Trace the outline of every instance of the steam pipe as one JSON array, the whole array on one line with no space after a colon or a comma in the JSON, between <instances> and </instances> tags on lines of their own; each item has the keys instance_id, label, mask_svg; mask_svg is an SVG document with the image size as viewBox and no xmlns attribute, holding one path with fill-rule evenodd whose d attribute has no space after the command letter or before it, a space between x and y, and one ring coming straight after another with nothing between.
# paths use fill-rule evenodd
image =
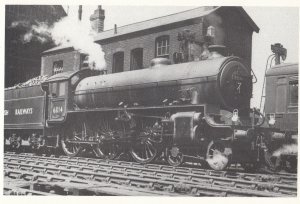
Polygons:
<instances>
[{"instance_id":1,"label":"steam pipe","mask_svg":"<svg viewBox=\"0 0 300 204\"><path fill-rule=\"evenodd\" d=\"M80 22L82 19L82 5L79 5L78 14L78 18Z\"/></svg>"}]
</instances>

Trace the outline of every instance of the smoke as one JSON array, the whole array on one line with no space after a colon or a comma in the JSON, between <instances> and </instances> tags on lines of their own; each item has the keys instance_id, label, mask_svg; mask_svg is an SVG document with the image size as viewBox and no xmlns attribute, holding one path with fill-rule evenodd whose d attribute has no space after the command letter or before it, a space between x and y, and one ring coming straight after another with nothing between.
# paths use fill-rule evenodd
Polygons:
<instances>
[{"instance_id":1,"label":"smoke","mask_svg":"<svg viewBox=\"0 0 300 204\"><path fill-rule=\"evenodd\" d=\"M30 25L28 21L15 21L14 23L13 21L9 27L12 28L21 27L25 28L30 27Z\"/></svg>"},{"instance_id":2,"label":"smoke","mask_svg":"<svg viewBox=\"0 0 300 204\"><path fill-rule=\"evenodd\" d=\"M227 166L228 162L228 158L225 156L221 154L217 154L210 158L207 158L206 160L210 166L214 166L215 168L213 169L217 170L221 170L223 169Z\"/></svg>"},{"instance_id":3,"label":"smoke","mask_svg":"<svg viewBox=\"0 0 300 204\"><path fill-rule=\"evenodd\" d=\"M94 42L94 37L96 33L92 31L90 24L85 23L82 21L75 20L69 17L65 17L60 21L54 24L53 28L51 30L51 34L52 38L57 45L64 45L68 44L72 45L75 49L82 50L80 51L89 55L88 59L90 63L96 63L95 69L105 69L105 64L104 53L100 45Z\"/></svg>"},{"instance_id":4,"label":"smoke","mask_svg":"<svg viewBox=\"0 0 300 204\"><path fill-rule=\"evenodd\" d=\"M284 145L280 148L273 152L273 156L278 157L282 155L283 154L297 154L298 152L298 148L297 144L291 144L287 145Z\"/></svg>"},{"instance_id":5,"label":"smoke","mask_svg":"<svg viewBox=\"0 0 300 204\"><path fill-rule=\"evenodd\" d=\"M24 35L24 41L26 42L30 42L34 38L40 42L44 44L45 43L50 41L51 39L51 34L49 28L47 24L42 22L37 22L37 25L33 25L29 31Z\"/></svg>"},{"instance_id":6,"label":"smoke","mask_svg":"<svg viewBox=\"0 0 300 204\"><path fill-rule=\"evenodd\" d=\"M68 46L73 46L75 50L80 50L81 54L82 53L88 54L88 60L89 64L95 64L95 66L90 68L102 70L105 69L106 63L105 65L104 53L100 45L94 42L94 36L97 34L92 30L90 22L79 21L77 17L73 15L69 15L56 22L50 26L44 22L37 22L33 25L26 21L17 21L12 23L10 27L12 28L19 27L25 28L26 32L21 38L21 40L24 44L30 42L34 40L42 43L46 43L52 41L57 45Z\"/></svg>"},{"instance_id":7,"label":"smoke","mask_svg":"<svg viewBox=\"0 0 300 204\"><path fill-rule=\"evenodd\" d=\"M22 35L20 39L23 44L26 43L28 43L32 41L38 41L42 43L43 44L51 41L51 33L49 32L49 28L47 24L43 22L36 22L35 21L36 25L31 25L29 21L15 21L14 23L13 21L9 27L10 28L20 28L25 31L25 34Z\"/></svg>"}]
</instances>

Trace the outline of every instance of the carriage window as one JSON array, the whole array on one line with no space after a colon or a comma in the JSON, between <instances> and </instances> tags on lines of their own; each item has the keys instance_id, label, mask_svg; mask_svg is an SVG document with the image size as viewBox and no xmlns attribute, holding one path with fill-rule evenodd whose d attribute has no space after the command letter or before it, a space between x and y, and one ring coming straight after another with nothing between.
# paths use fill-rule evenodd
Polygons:
<instances>
[{"instance_id":1,"label":"carriage window","mask_svg":"<svg viewBox=\"0 0 300 204\"><path fill-rule=\"evenodd\" d=\"M297 80L293 80L289 82L289 105L292 106L298 106L298 78Z\"/></svg>"}]
</instances>

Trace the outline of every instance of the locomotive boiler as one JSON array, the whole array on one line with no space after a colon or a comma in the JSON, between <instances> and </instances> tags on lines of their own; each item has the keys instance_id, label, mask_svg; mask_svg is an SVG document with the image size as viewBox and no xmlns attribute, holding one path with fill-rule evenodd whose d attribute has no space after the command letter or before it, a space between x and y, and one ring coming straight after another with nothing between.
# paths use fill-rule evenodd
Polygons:
<instances>
[{"instance_id":1,"label":"locomotive boiler","mask_svg":"<svg viewBox=\"0 0 300 204\"><path fill-rule=\"evenodd\" d=\"M244 110L249 110L250 99L252 95L252 78L249 70L238 57L219 57L214 59L202 61L170 65L166 65L167 59L156 59L150 68L127 72L96 76L86 78L79 82L75 90L74 96L76 105L80 108L86 108L91 109L105 107L117 107L121 101L129 106L160 106L164 104L206 104L212 110L210 111L224 109L230 111L235 109Z\"/></svg>"}]
</instances>

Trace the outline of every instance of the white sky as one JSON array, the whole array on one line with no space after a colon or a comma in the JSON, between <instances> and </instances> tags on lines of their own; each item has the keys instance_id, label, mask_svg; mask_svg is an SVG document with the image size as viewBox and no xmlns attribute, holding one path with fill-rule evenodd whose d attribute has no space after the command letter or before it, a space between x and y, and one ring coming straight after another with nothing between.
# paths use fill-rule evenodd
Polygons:
<instances>
[{"instance_id":1,"label":"white sky","mask_svg":"<svg viewBox=\"0 0 300 204\"><path fill-rule=\"evenodd\" d=\"M298 62L298 58L299 54L298 50L299 40L299 12L298 8L292 7L243 7L260 29L260 33L253 33L252 67L258 79L258 83L254 85L254 96L252 100L252 106L258 107L259 104L262 86L264 69L266 64L267 57L271 54L270 45L279 42L286 48L288 52L286 62ZM105 5L101 7L105 10L105 17L104 28L105 30L112 29L114 25L121 26L145 20L170 14L194 8L196 6L117 6ZM89 17L98 6L83 6L83 21L89 22ZM69 6L69 14L77 16L78 6Z\"/></svg>"}]
</instances>

